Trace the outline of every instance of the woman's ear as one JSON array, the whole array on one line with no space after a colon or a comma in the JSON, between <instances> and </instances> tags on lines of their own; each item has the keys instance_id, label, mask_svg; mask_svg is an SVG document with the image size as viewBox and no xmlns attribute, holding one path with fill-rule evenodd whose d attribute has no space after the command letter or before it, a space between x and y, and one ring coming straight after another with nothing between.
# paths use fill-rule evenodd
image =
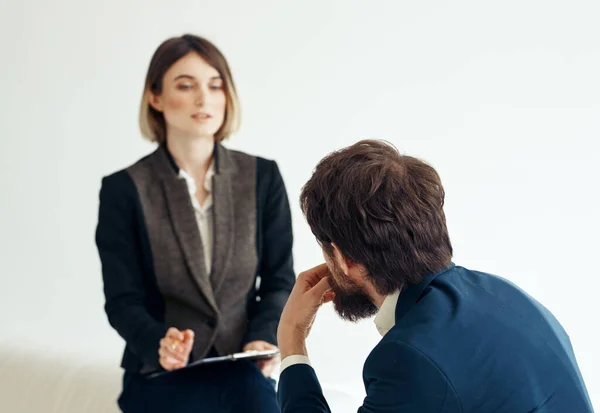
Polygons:
<instances>
[{"instance_id":1,"label":"woman's ear","mask_svg":"<svg viewBox=\"0 0 600 413\"><path fill-rule=\"evenodd\" d=\"M162 112L162 101L161 96L155 94L149 91L148 92L148 102L151 107L155 110L159 112Z\"/></svg>"}]
</instances>

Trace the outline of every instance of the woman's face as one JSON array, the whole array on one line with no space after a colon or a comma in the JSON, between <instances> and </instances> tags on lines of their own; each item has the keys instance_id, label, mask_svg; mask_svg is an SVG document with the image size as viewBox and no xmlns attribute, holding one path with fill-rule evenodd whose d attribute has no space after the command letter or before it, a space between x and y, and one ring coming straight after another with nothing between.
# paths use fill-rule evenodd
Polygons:
<instances>
[{"instance_id":1,"label":"woman's face","mask_svg":"<svg viewBox=\"0 0 600 413\"><path fill-rule=\"evenodd\" d=\"M223 82L217 70L206 62L199 54L191 52L177 61L168 69L163 78L162 91L160 95L151 94L150 103L153 108L163 113L165 120L168 138L182 137L187 138L208 137L213 138L223 123L226 109L226 98Z\"/></svg>"}]
</instances>

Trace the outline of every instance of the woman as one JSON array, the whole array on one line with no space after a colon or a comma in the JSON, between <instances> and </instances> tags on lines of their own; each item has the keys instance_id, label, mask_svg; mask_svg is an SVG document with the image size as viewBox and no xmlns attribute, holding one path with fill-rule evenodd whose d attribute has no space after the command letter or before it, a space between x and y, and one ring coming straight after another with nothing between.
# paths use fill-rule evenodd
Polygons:
<instances>
[{"instance_id":1,"label":"woman","mask_svg":"<svg viewBox=\"0 0 600 413\"><path fill-rule=\"evenodd\" d=\"M127 342L121 365L125 371L119 405L123 412L279 412L272 380L267 379L278 359L258 362L240 361L195 367L178 371L190 361L242 351L276 348L276 331L280 315L295 280L292 264L292 232L290 211L285 187L275 162L226 149L220 143L237 129L239 121L239 105L233 80L227 62L219 50L207 40L189 34L164 42L155 52L148 71L140 111L140 124L143 135L159 145L156 151L129 167L104 178L102 183L96 241L102 265L106 301L105 308L110 323ZM150 379L145 373L166 370L172 372Z\"/></svg>"}]
</instances>

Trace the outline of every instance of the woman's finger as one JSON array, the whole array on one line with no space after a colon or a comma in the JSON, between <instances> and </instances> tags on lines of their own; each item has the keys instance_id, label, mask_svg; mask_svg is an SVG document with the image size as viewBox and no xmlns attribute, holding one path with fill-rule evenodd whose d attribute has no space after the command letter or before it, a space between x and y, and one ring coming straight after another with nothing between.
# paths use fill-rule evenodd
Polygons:
<instances>
[{"instance_id":1,"label":"woman's finger","mask_svg":"<svg viewBox=\"0 0 600 413\"><path fill-rule=\"evenodd\" d=\"M162 357L158 360L163 368L170 371L179 368L183 367L183 363L171 357L167 356L166 357Z\"/></svg>"},{"instance_id":2,"label":"woman's finger","mask_svg":"<svg viewBox=\"0 0 600 413\"><path fill-rule=\"evenodd\" d=\"M190 353L186 354L183 344L179 344L174 346L174 342L168 339L162 339L160 349L158 354L171 357L176 359L182 362L186 361L189 354ZM162 353L159 352L162 350Z\"/></svg>"},{"instance_id":3,"label":"woman's finger","mask_svg":"<svg viewBox=\"0 0 600 413\"><path fill-rule=\"evenodd\" d=\"M193 331L188 329L183 332L184 338L183 345L184 343L185 351L184 351L188 356L191 351L193 346L194 340L194 333Z\"/></svg>"},{"instance_id":4,"label":"woman's finger","mask_svg":"<svg viewBox=\"0 0 600 413\"><path fill-rule=\"evenodd\" d=\"M170 327L172 328L169 328L166 334L166 337L181 342L184 340L184 334L180 331L174 327Z\"/></svg>"}]
</instances>

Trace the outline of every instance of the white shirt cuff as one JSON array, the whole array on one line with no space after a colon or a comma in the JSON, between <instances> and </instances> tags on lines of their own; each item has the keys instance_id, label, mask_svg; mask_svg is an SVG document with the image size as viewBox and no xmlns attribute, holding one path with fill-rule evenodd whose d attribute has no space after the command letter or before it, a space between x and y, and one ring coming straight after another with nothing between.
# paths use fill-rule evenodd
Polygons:
<instances>
[{"instance_id":1,"label":"white shirt cuff","mask_svg":"<svg viewBox=\"0 0 600 413\"><path fill-rule=\"evenodd\" d=\"M289 367L296 364L304 364L311 365L308 357L304 355L290 355L283 359L281 363L280 370L280 374L288 367Z\"/></svg>"}]
</instances>

